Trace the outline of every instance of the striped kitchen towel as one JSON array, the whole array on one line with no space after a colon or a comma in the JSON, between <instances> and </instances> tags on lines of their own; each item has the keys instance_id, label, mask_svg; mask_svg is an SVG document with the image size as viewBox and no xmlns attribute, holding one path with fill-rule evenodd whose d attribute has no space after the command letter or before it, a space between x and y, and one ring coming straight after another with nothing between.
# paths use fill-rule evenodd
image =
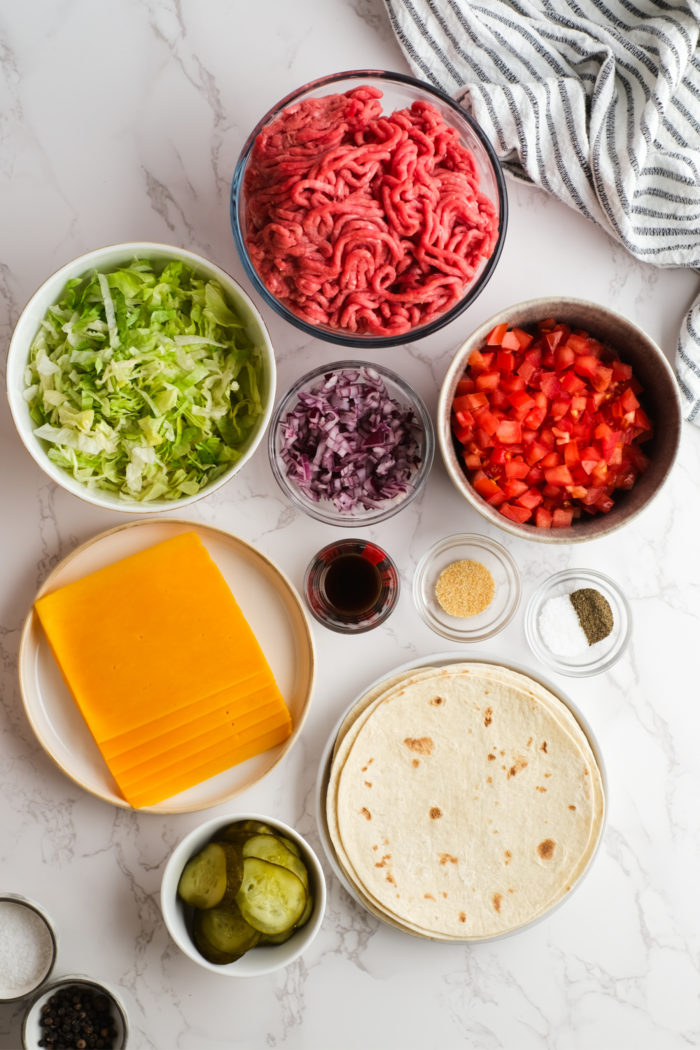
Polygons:
<instances>
[{"instance_id":1,"label":"striped kitchen towel","mask_svg":"<svg viewBox=\"0 0 700 1050\"><path fill-rule=\"evenodd\" d=\"M700 0L436 0L385 0L392 26L416 76L433 83L465 105L489 136L506 171L540 186L603 227L636 258L662 267L700 267ZM700 424L700 295L683 323L675 366L687 418Z\"/></svg>"}]
</instances>

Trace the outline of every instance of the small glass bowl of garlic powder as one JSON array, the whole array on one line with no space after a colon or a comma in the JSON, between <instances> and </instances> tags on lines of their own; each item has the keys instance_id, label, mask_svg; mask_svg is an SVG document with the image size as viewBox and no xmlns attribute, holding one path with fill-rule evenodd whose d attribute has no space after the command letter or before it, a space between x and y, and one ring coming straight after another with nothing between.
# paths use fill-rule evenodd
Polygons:
<instances>
[{"instance_id":1,"label":"small glass bowl of garlic powder","mask_svg":"<svg viewBox=\"0 0 700 1050\"><path fill-rule=\"evenodd\" d=\"M628 602L617 584L604 574L589 569L566 569L546 579L533 594L526 609L524 626L527 640L535 656L542 662L561 674L577 677L589 676L607 670L618 660L626 647L631 634L631 615Z\"/></svg>"}]
</instances>

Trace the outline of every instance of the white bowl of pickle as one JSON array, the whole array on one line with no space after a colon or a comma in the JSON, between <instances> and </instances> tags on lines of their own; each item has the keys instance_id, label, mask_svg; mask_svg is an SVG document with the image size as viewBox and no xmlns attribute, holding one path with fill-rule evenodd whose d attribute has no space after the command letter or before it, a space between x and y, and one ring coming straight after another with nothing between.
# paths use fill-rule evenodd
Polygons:
<instances>
[{"instance_id":1,"label":"white bowl of pickle","mask_svg":"<svg viewBox=\"0 0 700 1050\"><path fill-rule=\"evenodd\" d=\"M206 969L229 976L242 977L260 976L287 966L309 947L322 923L326 901L325 878L316 854L298 832L281 821L259 814L238 814L211 819L188 834L173 851L165 867L161 885L161 910L170 936L185 955Z\"/></svg>"}]
</instances>

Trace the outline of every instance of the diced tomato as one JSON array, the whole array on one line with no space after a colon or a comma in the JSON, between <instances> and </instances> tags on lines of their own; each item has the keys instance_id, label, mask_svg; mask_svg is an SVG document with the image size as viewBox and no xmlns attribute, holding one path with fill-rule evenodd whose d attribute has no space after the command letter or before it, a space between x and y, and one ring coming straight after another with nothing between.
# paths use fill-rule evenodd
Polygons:
<instances>
[{"instance_id":1,"label":"diced tomato","mask_svg":"<svg viewBox=\"0 0 700 1050\"><path fill-rule=\"evenodd\" d=\"M506 478L515 478L522 479L528 475L530 467L526 461L521 456L518 456L507 459L504 465L505 474Z\"/></svg>"},{"instance_id":2,"label":"diced tomato","mask_svg":"<svg viewBox=\"0 0 700 1050\"><path fill-rule=\"evenodd\" d=\"M495 362L497 370L502 374L508 374L515 369L515 355L509 351L500 348L496 353L496 360Z\"/></svg>"},{"instance_id":3,"label":"diced tomato","mask_svg":"<svg viewBox=\"0 0 700 1050\"><path fill-rule=\"evenodd\" d=\"M535 515L535 525L539 528L550 528L552 524L552 512L547 508L541 505L536 508Z\"/></svg>"},{"instance_id":4,"label":"diced tomato","mask_svg":"<svg viewBox=\"0 0 700 1050\"><path fill-rule=\"evenodd\" d=\"M501 377L499 371L483 371L476 377L476 391L490 391L496 389L499 385Z\"/></svg>"},{"instance_id":5,"label":"diced tomato","mask_svg":"<svg viewBox=\"0 0 700 1050\"><path fill-rule=\"evenodd\" d=\"M515 499L527 492L529 487L526 482L515 478L506 481L503 486L503 491L508 499Z\"/></svg>"},{"instance_id":6,"label":"diced tomato","mask_svg":"<svg viewBox=\"0 0 700 1050\"><path fill-rule=\"evenodd\" d=\"M541 492L535 487L530 487L523 493L517 497L516 502L520 505L526 507L531 510L542 504L544 498Z\"/></svg>"},{"instance_id":7,"label":"diced tomato","mask_svg":"<svg viewBox=\"0 0 700 1050\"><path fill-rule=\"evenodd\" d=\"M505 444L512 444L520 442L522 434L521 425L519 421L503 419L498 423L498 427L496 431L497 440Z\"/></svg>"},{"instance_id":8,"label":"diced tomato","mask_svg":"<svg viewBox=\"0 0 700 1050\"><path fill-rule=\"evenodd\" d=\"M468 368L474 376L490 368L494 356L493 352L487 352L476 349L471 352L468 361Z\"/></svg>"},{"instance_id":9,"label":"diced tomato","mask_svg":"<svg viewBox=\"0 0 700 1050\"><path fill-rule=\"evenodd\" d=\"M458 381L456 389L456 396L460 396L466 393L474 392L475 386L475 381L470 377L465 376Z\"/></svg>"},{"instance_id":10,"label":"diced tomato","mask_svg":"<svg viewBox=\"0 0 700 1050\"><path fill-rule=\"evenodd\" d=\"M569 469L564 463L560 465L544 469L544 474L547 484L555 486L567 486L573 484L573 478Z\"/></svg>"},{"instance_id":11,"label":"diced tomato","mask_svg":"<svg viewBox=\"0 0 700 1050\"><path fill-rule=\"evenodd\" d=\"M532 511L527 508L504 502L500 508L501 513L506 517L513 521L521 524L527 522L532 516Z\"/></svg>"},{"instance_id":12,"label":"diced tomato","mask_svg":"<svg viewBox=\"0 0 700 1050\"><path fill-rule=\"evenodd\" d=\"M503 338L508 330L508 323L503 323L494 327L488 335L486 339L486 344L489 346L500 346Z\"/></svg>"},{"instance_id":13,"label":"diced tomato","mask_svg":"<svg viewBox=\"0 0 700 1050\"><path fill-rule=\"evenodd\" d=\"M496 326L488 335L485 345L471 352L468 365L456 388L451 424L455 441L463 448L462 459L476 492L514 522L532 521L539 528L566 527L584 513L608 513L614 504L614 491L630 489L649 461L639 445L653 435L651 422L640 402L641 388L630 366L616 358L612 352L590 334L546 318L529 331L504 324Z\"/></svg>"},{"instance_id":14,"label":"diced tomato","mask_svg":"<svg viewBox=\"0 0 700 1050\"><path fill-rule=\"evenodd\" d=\"M557 346L554 353L555 367L557 371L562 372L570 367L573 363L575 359L575 352L569 341L565 344Z\"/></svg>"},{"instance_id":15,"label":"diced tomato","mask_svg":"<svg viewBox=\"0 0 700 1050\"><path fill-rule=\"evenodd\" d=\"M478 471L472 480L473 485L476 491L485 499L500 491L498 484L494 480L490 478L482 471Z\"/></svg>"},{"instance_id":16,"label":"diced tomato","mask_svg":"<svg viewBox=\"0 0 700 1050\"><path fill-rule=\"evenodd\" d=\"M478 470L483 466L482 454L476 451L463 454L463 461L468 470Z\"/></svg>"},{"instance_id":17,"label":"diced tomato","mask_svg":"<svg viewBox=\"0 0 700 1050\"><path fill-rule=\"evenodd\" d=\"M552 513L552 527L567 527L571 525L574 513L572 507L555 507Z\"/></svg>"},{"instance_id":18,"label":"diced tomato","mask_svg":"<svg viewBox=\"0 0 700 1050\"><path fill-rule=\"evenodd\" d=\"M519 415L524 415L534 407L535 403L534 397L530 393L525 390L516 390L508 395L508 401Z\"/></svg>"},{"instance_id":19,"label":"diced tomato","mask_svg":"<svg viewBox=\"0 0 700 1050\"><path fill-rule=\"evenodd\" d=\"M549 400L556 398L560 393L562 389L561 382L555 372L542 372L540 376L539 385L540 389Z\"/></svg>"}]
</instances>

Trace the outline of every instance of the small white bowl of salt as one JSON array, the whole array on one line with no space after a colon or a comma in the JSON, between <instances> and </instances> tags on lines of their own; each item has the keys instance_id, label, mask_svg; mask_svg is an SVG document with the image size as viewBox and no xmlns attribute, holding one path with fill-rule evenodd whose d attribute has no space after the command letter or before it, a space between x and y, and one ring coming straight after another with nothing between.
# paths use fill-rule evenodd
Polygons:
<instances>
[{"instance_id":1,"label":"small white bowl of salt","mask_svg":"<svg viewBox=\"0 0 700 1050\"><path fill-rule=\"evenodd\" d=\"M532 595L525 612L524 628L528 644L536 657L555 671L568 676L581 677L600 673L610 668L624 652L631 634L631 614L628 602L618 585L606 575L591 569L568 569L557 573L545 580Z\"/></svg>"},{"instance_id":2,"label":"small white bowl of salt","mask_svg":"<svg viewBox=\"0 0 700 1050\"><path fill-rule=\"evenodd\" d=\"M19 895L7 893L0 895L0 1002L9 1002L21 999L35 992L49 976L55 963L57 947L55 934L51 923L37 904Z\"/></svg>"}]
</instances>

